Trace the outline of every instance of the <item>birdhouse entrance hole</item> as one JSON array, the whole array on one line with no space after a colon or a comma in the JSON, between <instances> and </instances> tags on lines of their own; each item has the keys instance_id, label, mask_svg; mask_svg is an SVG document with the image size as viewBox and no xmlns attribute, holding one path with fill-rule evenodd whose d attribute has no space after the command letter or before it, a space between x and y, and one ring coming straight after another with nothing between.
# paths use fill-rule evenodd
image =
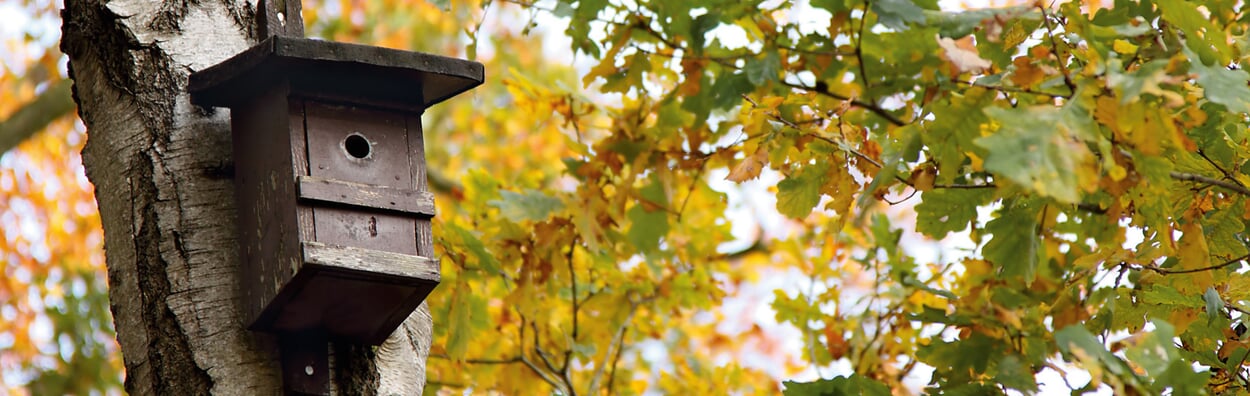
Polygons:
<instances>
[{"instance_id":1,"label":"birdhouse entrance hole","mask_svg":"<svg viewBox=\"0 0 1250 396\"><path fill-rule=\"evenodd\" d=\"M368 159L371 153L371 144L366 137L358 133L352 133L346 137L343 143L344 149L348 155L356 159Z\"/></svg>"}]
</instances>

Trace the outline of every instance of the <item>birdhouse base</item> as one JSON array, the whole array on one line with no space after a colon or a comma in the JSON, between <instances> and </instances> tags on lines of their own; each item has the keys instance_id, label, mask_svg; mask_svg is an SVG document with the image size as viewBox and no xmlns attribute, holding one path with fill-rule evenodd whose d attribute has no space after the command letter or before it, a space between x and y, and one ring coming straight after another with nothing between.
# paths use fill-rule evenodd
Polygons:
<instances>
[{"instance_id":1,"label":"birdhouse base","mask_svg":"<svg viewBox=\"0 0 1250 396\"><path fill-rule=\"evenodd\" d=\"M376 345L381 344L417 307L440 281L438 261L429 258L360 248L329 245L316 242L302 242L302 250L304 263L249 328L253 330L281 333L298 333L310 331L323 331L333 338Z\"/></svg>"}]
</instances>

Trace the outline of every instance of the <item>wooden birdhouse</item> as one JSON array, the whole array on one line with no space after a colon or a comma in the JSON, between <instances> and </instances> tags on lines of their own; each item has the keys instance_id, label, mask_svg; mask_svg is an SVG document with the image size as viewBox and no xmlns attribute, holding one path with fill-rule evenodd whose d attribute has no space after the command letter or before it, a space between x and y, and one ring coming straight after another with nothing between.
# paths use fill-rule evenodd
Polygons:
<instances>
[{"instance_id":1,"label":"wooden birdhouse","mask_svg":"<svg viewBox=\"0 0 1250 396\"><path fill-rule=\"evenodd\" d=\"M275 36L219 64L190 75L189 88L194 105L230 107L239 234L238 241L242 257L242 291L245 314L251 330L281 333L321 332L333 338L376 345L384 341L439 283L441 271L433 255L431 219L434 215L434 198L427 188L425 151L420 117L424 109L483 83L484 69L480 63L420 53L310 39Z\"/></svg>"}]
</instances>

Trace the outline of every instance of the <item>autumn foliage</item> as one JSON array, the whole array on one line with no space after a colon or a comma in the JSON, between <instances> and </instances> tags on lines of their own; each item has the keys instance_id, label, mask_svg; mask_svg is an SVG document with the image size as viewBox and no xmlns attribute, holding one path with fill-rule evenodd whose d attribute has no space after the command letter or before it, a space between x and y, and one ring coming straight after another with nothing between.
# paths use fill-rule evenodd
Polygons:
<instances>
[{"instance_id":1,"label":"autumn foliage","mask_svg":"<svg viewBox=\"0 0 1250 396\"><path fill-rule=\"evenodd\" d=\"M946 12L929 0L698 1L345 1L304 3L310 35L477 59L487 65L486 85L425 115L432 187L439 195L435 231L444 282L429 298L436 330L428 368L428 391L545 394L824 394L986 393L1108 390L1116 394L1230 394L1250 391L1247 342L1250 175L1248 56L1250 15L1230 2L1182 0L1040 3ZM56 295L73 273L87 283L101 274L95 245L98 221L75 209L90 187L67 175L51 189L22 169L38 166L72 168L79 133L48 133L4 157L0 180L6 276L0 286L0 331L15 340L0 355L3 370L39 370L9 363L51 357L19 329L39 315L23 294ZM44 257L27 235L9 236L12 216L35 216L47 226ZM16 83L0 94L29 99L35 90ZM81 299L102 298L96 285Z\"/></svg>"}]
</instances>

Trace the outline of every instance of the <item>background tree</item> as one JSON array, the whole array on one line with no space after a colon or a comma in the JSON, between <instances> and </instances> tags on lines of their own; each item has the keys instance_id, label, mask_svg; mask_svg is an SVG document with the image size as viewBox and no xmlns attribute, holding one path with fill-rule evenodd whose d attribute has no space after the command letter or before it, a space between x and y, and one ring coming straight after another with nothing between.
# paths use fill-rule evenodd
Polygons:
<instances>
[{"instance_id":1,"label":"background tree","mask_svg":"<svg viewBox=\"0 0 1250 396\"><path fill-rule=\"evenodd\" d=\"M437 230L445 282L430 298L434 340L406 349L409 364L428 346L430 387L507 393L776 392L769 375L837 378L786 386L788 392L861 391L883 395L916 378L936 393L1037 392L1040 378L1079 368L1093 379L1069 387L1131 393L1224 393L1250 390L1245 363L1247 220L1246 132L1245 14L1222 2L1116 1L1112 7L1041 3L954 14L926 1L578 2L459 3L345 2L307 5L310 30L331 38L478 58L488 64L488 83L468 99L427 114L433 184L441 193ZM235 252L228 247L229 179L221 176L227 146L223 114L189 107L181 90L186 75L248 46L249 7L231 2L179 6L134 2L67 2L65 45L77 83L80 109L93 134L83 156L96 184L108 241L113 308L133 393L158 384L225 393L276 387L266 346L230 322L229 294L211 286L229 284ZM725 299L748 294L766 277L789 279L771 300L777 319L801 330L802 347L769 374L748 358L774 341L768 332L724 309ZM731 215L727 182L757 185L775 180L776 214L745 218ZM574 69L551 65L540 31L552 21L566 21L570 46L589 66L578 80ZM388 361L342 347L348 387L386 384L369 376ZM730 226L746 222L770 230L736 250ZM918 241L928 237L967 248L927 254ZM222 38L208 49L186 45L197 33ZM228 353L204 349L206 341L226 345Z\"/></svg>"}]
</instances>

